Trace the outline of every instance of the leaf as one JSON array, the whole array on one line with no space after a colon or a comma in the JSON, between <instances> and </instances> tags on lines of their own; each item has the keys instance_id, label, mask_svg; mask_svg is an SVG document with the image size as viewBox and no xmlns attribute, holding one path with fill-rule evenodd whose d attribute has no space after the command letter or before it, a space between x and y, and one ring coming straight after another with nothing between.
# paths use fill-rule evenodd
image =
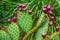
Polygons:
<instances>
[{"instance_id":1,"label":"leaf","mask_svg":"<svg viewBox=\"0 0 60 40\"><path fill-rule=\"evenodd\" d=\"M41 37L42 33L46 33L48 29L48 18L47 21L46 19L37 31L35 35L36 36L36 40L41 40L42 39L42 35Z\"/></svg>"}]
</instances>

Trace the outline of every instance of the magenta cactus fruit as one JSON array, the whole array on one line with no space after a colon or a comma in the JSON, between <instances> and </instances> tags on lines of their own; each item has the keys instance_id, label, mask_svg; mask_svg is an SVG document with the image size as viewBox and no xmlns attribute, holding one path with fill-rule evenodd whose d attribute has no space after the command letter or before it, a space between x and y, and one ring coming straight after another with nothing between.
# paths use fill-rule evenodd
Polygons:
<instances>
[{"instance_id":1,"label":"magenta cactus fruit","mask_svg":"<svg viewBox=\"0 0 60 40\"><path fill-rule=\"evenodd\" d=\"M22 5L22 10L25 11L26 11L26 5Z\"/></svg>"},{"instance_id":2,"label":"magenta cactus fruit","mask_svg":"<svg viewBox=\"0 0 60 40\"><path fill-rule=\"evenodd\" d=\"M32 14L32 10L28 10L28 14Z\"/></svg>"},{"instance_id":3,"label":"magenta cactus fruit","mask_svg":"<svg viewBox=\"0 0 60 40\"><path fill-rule=\"evenodd\" d=\"M14 16L17 16L19 14L16 12L14 12Z\"/></svg>"},{"instance_id":4,"label":"magenta cactus fruit","mask_svg":"<svg viewBox=\"0 0 60 40\"><path fill-rule=\"evenodd\" d=\"M26 11L26 8L21 9L24 11Z\"/></svg>"},{"instance_id":5,"label":"magenta cactus fruit","mask_svg":"<svg viewBox=\"0 0 60 40\"><path fill-rule=\"evenodd\" d=\"M52 16L50 16L49 21L55 20L54 19L54 17Z\"/></svg>"},{"instance_id":6,"label":"magenta cactus fruit","mask_svg":"<svg viewBox=\"0 0 60 40\"><path fill-rule=\"evenodd\" d=\"M51 8L51 6L49 5L45 5L44 8L47 8L49 11Z\"/></svg>"},{"instance_id":7,"label":"magenta cactus fruit","mask_svg":"<svg viewBox=\"0 0 60 40\"><path fill-rule=\"evenodd\" d=\"M52 12L51 11L47 11L47 14L52 14Z\"/></svg>"},{"instance_id":8,"label":"magenta cactus fruit","mask_svg":"<svg viewBox=\"0 0 60 40\"><path fill-rule=\"evenodd\" d=\"M18 10L22 11L26 11L26 6L24 5L19 5L18 7L17 5Z\"/></svg>"},{"instance_id":9,"label":"magenta cactus fruit","mask_svg":"<svg viewBox=\"0 0 60 40\"><path fill-rule=\"evenodd\" d=\"M0 25L0 30L2 30L2 27Z\"/></svg>"},{"instance_id":10,"label":"magenta cactus fruit","mask_svg":"<svg viewBox=\"0 0 60 40\"><path fill-rule=\"evenodd\" d=\"M18 10L22 11L22 5L19 5L17 6Z\"/></svg>"},{"instance_id":11,"label":"magenta cactus fruit","mask_svg":"<svg viewBox=\"0 0 60 40\"><path fill-rule=\"evenodd\" d=\"M48 24L48 26L52 26L53 24L53 22L51 20Z\"/></svg>"},{"instance_id":12,"label":"magenta cactus fruit","mask_svg":"<svg viewBox=\"0 0 60 40\"><path fill-rule=\"evenodd\" d=\"M8 23L11 23L13 21L10 19L8 19Z\"/></svg>"},{"instance_id":13,"label":"magenta cactus fruit","mask_svg":"<svg viewBox=\"0 0 60 40\"><path fill-rule=\"evenodd\" d=\"M15 18L14 16L12 19L12 22L16 22L17 20L16 16Z\"/></svg>"},{"instance_id":14,"label":"magenta cactus fruit","mask_svg":"<svg viewBox=\"0 0 60 40\"><path fill-rule=\"evenodd\" d=\"M49 4L48 6L46 5L44 6L42 11L46 14L52 14L51 9L50 11L51 6Z\"/></svg>"},{"instance_id":15,"label":"magenta cactus fruit","mask_svg":"<svg viewBox=\"0 0 60 40\"><path fill-rule=\"evenodd\" d=\"M26 5L22 5L22 8L26 8Z\"/></svg>"},{"instance_id":16,"label":"magenta cactus fruit","mask_svg":"<svg viewBox=\"0 0 60 40\"><path fill-rule=\"evenodd\" d=\"M42 33L42 38L45 39L46 37L46 33Z\"/></svg>"},{"instance_id":17,"label":"magenta cactus fruit","mask_svg":"<svg viewBox=\"0 0 60 40\"><path fill-rule=\"evenodd\" d=\"M58 32L59 31L59 27L57 25L56 27L56 32Z\"/></svg>"}]
</instances>

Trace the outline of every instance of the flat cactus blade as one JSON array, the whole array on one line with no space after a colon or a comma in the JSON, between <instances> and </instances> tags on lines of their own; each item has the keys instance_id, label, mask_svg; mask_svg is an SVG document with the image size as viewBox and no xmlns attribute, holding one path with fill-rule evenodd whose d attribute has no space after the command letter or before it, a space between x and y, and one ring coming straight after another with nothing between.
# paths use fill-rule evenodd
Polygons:
<instances>
[{"instance_id":1,"label":"flat cactus blade","mask_svg":"<svg viewBox=\"0 0 60 40\"><path fill-rule=\"evenodd\" d=\"M7 34L4 30L0 30L0 40L11 40L9 34Z\"/></svg>"},{"instance_id":2,"label":"flat cactus blade","mask_svg":"<svg viewBox=\"0 0 60 40\"><path fill-rule=\"evenodd\" d=\"M59 36L56 36L52 39L55 40L59 40Z\"/></svg>"},{"instance_id":3,"label":"flat cactus blade","mask_svg":"<svg viewBox=\"0 0 60 40\"><path fill-rule=\"evenodd\" d=\"M46 33L48 29L48 20L49 19L45 20L41 26L37 31L35 37L36 35L36 40L41 40L42 38L42 33Z\"/></svg>"},{"instance_id":4,"label":"flat cactus blade","mask_svg":"<svg viewBox=\"0 0 60 40\"><path fill-rule=\"evenodd\" d=\"M19 26L21 27L24 32L28 32L32 27L32 25L33 21L31 15L27 14L29 13L23 12L18 12L18 14L17 18Z\"/></svg>"},{"instance_id":5,"label":"flat cactus blade","mask_svg":"<svg viewBox=\"0 0 60 40\"><path fill-rule=\"evenodd\" d=\"M11 23L13 24L10 24L7 30L7 31L9 34L12 40L18 40L19 38L20 31L19 26L18 27L16 23Z\"/></svg>"}]
</instances>

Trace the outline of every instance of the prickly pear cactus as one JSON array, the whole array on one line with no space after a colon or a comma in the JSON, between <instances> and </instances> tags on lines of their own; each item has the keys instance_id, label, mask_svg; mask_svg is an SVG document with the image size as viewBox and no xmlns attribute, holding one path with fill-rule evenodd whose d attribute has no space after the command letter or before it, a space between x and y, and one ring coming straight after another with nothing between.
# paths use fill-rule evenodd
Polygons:
<instances>
[{"instance_id":1,"label":"prickly pear cactus","mask_svg":"<svg viewBox=\"0 0 60 40\"><path fill-rule=\"evenodd\" d=\"M20 31L19 26L15 23L11 23L8 28L7 31L9 34L12 40L18 40L19 38Z\"/></svg>"},{"instance_id":2,"label":"prickly pear cactus","mask_svg":"<svg viewBox=\"0 0 60 40\"><path fill-rule=\"evenodd\" d=\"M59 14L60 10L60 0L0 0L0 40L60 40L60 18L59 20L60 16L60 12Z\"/></svg>"},{"instance_id":3,"label":"prickly pear cactus","mask_svg":"<svg viewBox=\"0 0 60 40\"><path fill-rule=\"evenodd\" d=\"M26 12L20 12L19 10L18 14L17 19L19 25L22 29L25 33L26 32L30 31L30 30L32 27L33 19L32 21L32 16L30 15Z\"/></svg>"},{"instance_id":4,"label":"prickly pear cactus","mask_svg":"<svg viewBox=\"0 0 60 40\"><path fill-rule=\"evenodd\" d=\"M36 36L36 40L42 40L42 35L41 37L42 33L46 33L48 29L48 19L46 19L38 30L37 29Z\"/></svg>"},{"instance_id":5,"label":"prickly pear cactus","mask_svg":"<svg viewBox=\"0 0 60 40\"><path fill-rule=\"evenodd\" d=\"M9 37L9 33L8 35L4 30L0 30L0 40L11 40L10 35Z\"/></svg>"}]
</instances>

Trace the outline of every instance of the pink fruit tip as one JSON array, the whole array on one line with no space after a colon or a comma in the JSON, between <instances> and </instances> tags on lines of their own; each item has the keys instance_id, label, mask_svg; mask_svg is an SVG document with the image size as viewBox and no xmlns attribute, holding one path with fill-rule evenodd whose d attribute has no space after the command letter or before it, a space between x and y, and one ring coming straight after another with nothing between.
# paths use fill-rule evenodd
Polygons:
<instances>
[{"instance_id":1,"label":"pink fruit tip","mask_svg":"<svg viewBox=\"0 0 60 40\"><path fill-rule=\"evenodd\" d=\"M56 32L58 32L59 31L59 27L57 25L56 27Z\"/></svg>"},{"instance_id":2,"label":"pink fruit tip","mask_svg":"<svg viewBox=\"0 0 60 40\"><path fill-rule=\"evenodd\" d=\"M16 22L17 20L16 16L15 18L14 16L12 19L12 22Z\"/></svg>"},{"instance_id":3,"label":"pink fruit tip","mask_svg":"<svg viewBox=\"0 0 60 40\"><path fill-rule=\"evenodd\" d=\"M32 10L30 10L29 9L28 14L32 14Z\"/></svg>"},{"instance_id":4,"label":"pink fruit tip","mask_svg":"<svg viewBox=\"0 0 60 40\"><path fill-rule=\"evenodd\" d=\"M22 8L26 8L26 5L22 5Z\"/></svg>"},{"instance_id":5,"label":"pink fruit tip","mask_svg":"<svg viewBox=\"0 0 60 40\"><path fill-rule=\"evenodd\" d=\"M42 33L42 37L43 39L46 38L46 33Z\"/></svg>"},{"instance_id":6,"label":"pink fruit tip","mask_svg":"<svg viewBox=\"0 0 60 40\"><path fill-rule=\"evenodd\" d=\"M21 6L23 5L18 5L17 7L18 9L23 7Z\"/></svg>"},{"instance_id":7,"label":"pink fruit tip","mask_svg":"<svg viewBox=\"0 0 60 40\"><path fill-rule=\"evenodd\" d=\"M47 24L50 26L54 25L53 24L53 22L51 21Z\"/></svg>"},{"instance_id":8,"label":"pink fruit tip","mask_svg":"<svg viewBox=\"0 0 60 40\"><path fill-rule=\"evenodd\" d=\"M14 12L14 16L17 16L19 14L16 12Z\"/></svg>"},{"instance_id":9,"label":"pink fruit tip","mask_svg":"<svg viewBox=\"0 0 60 40\"><path fill-rule=\"evenodd\" d=\"M49 11L51 8L51 6L49 5L45 5L44 8L47 8Z\"/></svg>"},{"instance_id":10,"label":"pink fruit tip","mask_svg":"<svg viewBox=\"0 0 60 40\"><path fill-rule=\"evenodd\" d=\"M46 15L47 14L52 14L52 12L51 11L47 11Z\"/></svg>"},{"instance_id":11,"label":"pink fruit tip","mask_svg":"<svg viewBox=\"0 0 60 40\"><path fill-rule=\"evenodd\" d=\"M21 9L24 11L26 11L26 8Z\"/></svg>"},{"instance_id":12,"label":"pink fruit tip","mask_svg":"<svg viewBox=\"0 0 60 40\"><path fill-rule=\"evenodd\" d=\"M18 10L22 11L22 5L19 5L17 6Z\"/></svg>"},{"instance_id":13,"label":"pink fruit tip","mask_svg":"<svg viewBox=\"0 0 60 40\"><path fill-rule=\"evenodd\" d=\"M0 30L2 30L2 27L0 25Z\"/></svg>"},{"instance_id":14,"label":"pink fruit tip","mask_svg":"<svg viewBox=\"0 0 60 40\"><path fill-rule=\"evenodd\" d=\"M51 15L49 19L50 21L54 20L54 17L52 16Z\"/></svg>"},{"instance_id":15,"label":"pink fruit tip","mask_svg":"<svg viewBox=\"0 0 60 40\"><path fill-rule=\"evenodd\" d=\"M8 23L11 23L13 21L10 19L8 19Z\"/></svg>"},{"instance_id":16,"label":"pink fruit tip","mask_svg":"<svg viewBox=\"0 0 60 40\"><path fill-rule=\"evenodd\" d=\"M22 5L22 10L25 11L26 11L26 5Z\"/></svg>"}]
</instances>

